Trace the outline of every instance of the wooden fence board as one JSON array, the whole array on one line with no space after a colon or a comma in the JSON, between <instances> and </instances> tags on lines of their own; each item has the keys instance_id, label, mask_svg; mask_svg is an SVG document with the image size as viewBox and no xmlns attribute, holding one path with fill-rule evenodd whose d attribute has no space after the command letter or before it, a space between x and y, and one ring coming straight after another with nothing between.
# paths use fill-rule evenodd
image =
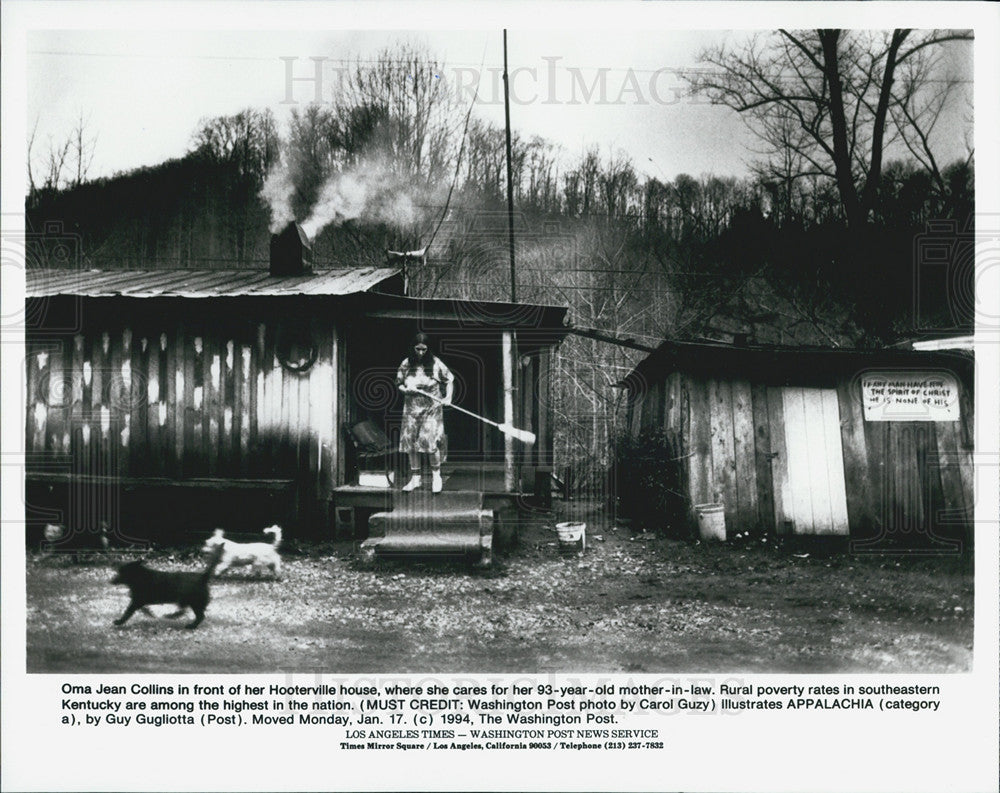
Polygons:
<instances>
[{"instance_id":1,"label":"wooden fence board","mask_svg":"<svg viewBox=\"0 0 1000 793\"><path fill-rule=\"evenodd\" d=\"M309 462L310 458L311 440L314 434L313 422L315 417L310 411L309 396L309 373L291 373L291 377L295 382L295 393L297 405L297 413L293 420L293 426L296 448L296 468L299 478L306 493L311 494L314 490L314 479Z\"/></svg>"},{"instance_id":2,"label":"wooden fence board","mask_svg":"<svg viewBox=\"0 0 1000 793\"><path fill-rule=\"evenodd\" d=\"M119 470L123 475L127 475L134 445L132 389L133 373L132 359L133 347L133 331L129 325L113 334L113 346L116 351L114 356L113 369L115 388L115 431L118 441L118 454Z\"/></svg>"},{"instance_id":3,"label":"wooden fence board","mask_svg":"<svg viewBox=\"0 0 1000 793\"><path fill-rule=\"evenodd\" d=\"M344 447L343 443L342 424L349 419L348 404L348 368L344 332L341 327L334 327L332 331L333 335L332 342L334 369L335 374L334 391L337 397L337 411L334 417L334 428L338 441L333 447L334 457L333 461L335 474L338 482L346 481L346 455L342 453Z\"/></svg>"},{"instance_id":4,"label":"wooden fence board","mask_svg":"<svg viewBox=\"0 0 1000 793\"><path fill-rule=\"evenodd\" d=\"M844 459L845 491L849 525L852 531L866 536L871 534L873 523L873 492L872 477L869 467L868 450L865 436L863 410L859 383L842 379L837 386L841 432L841 441Z\"/></svg>"},{"instance_id":5,"label":"wooden fence board","mask_svg":"<svg viewBox=\"0 0 1000 793\"><path fill-rule=\"evenodd\" d=\"M66 426L65 415L67 373L65 367L68 360L61 341L54 341L45 345L49 351L48 370L48 380L45 384L46 393L41 394L46 406L45 445L46 450L56 455L63 454L63 435Z\"/></svg>"},{"instance_id":6,"label":"wooden fence board","mask_svg":"<svg viewBox=\"0 0 1000 793\"><path fill-rule=\"evenodd\" d=\"M205 346L206 336L200 323L194 330L188 352L192 356L194 387L190 405L191 421L191 446L189 458L192 466L192 473L199 475L206 475L208 462L205 445L207 440L207 413L206 406L208 383L207 359Z\"/></svg>"},{"instance_id":7,"label":"wooden fence board","mask_svg":"<svg viewBox=\"0 0 1000 793\"><path fill-rule=\"evenodd\" d=\"M255 408L256 402L255 369L252 343L245 342L240 345L240 351L238 367L239 389L238 405L235 419L239 426L239 469L242 476L248 475L251 469L250 461L251 451L254 447L256 420Z\"/></svg>"},{"instance_id":8,"label":"wooden fence board","mask_svg":"<svg viewBox=\"0 0 1000 793\"><path fill-rule=\"evenodd\" d=\"M784 402L781 387L767 387L767 394L770 443L773 456L772 465L773 492L776 530L779 535L789 533L788 522L792 520L791 513L791 498L789 490L788 470L789 462L785 435Z\"/></svg>"},{"instance_id":9,"label":"wooden fence board","mask_svg":"<svg viewBox=\"0 0 1000 793\"><path fill-rule=\"evenodd\" d=\"M27 375L27 381L26 385L27 401L25 436L28 442L28 448L35 452L42 452L45 448L46 411L43 395L48 374L48 355L40 344L31 345L26 361Z\"/></svg>"},{"instance_id":10,"label":"wooden fence board","mask_svg":"<svg viewBox=\"0 0 1000 793\"><path fill-rule=\"evenodd\" d=\"M803 449L808 473L807 487L793 485L796 498L803 497L809 504L812 515L812 532L819 534L828 534L834 531L832 500L829 484L834 464L830 459L831 450L826 445L825 418L821 390L813 388L797 389L802 396L805 436Z\"/></svg>"},{"instance_id":11,"label":"wooden fence board","mask_svg":"<svg viewBox=\"0 0 1000 793\"><path fill-rule=\"evenodd\" d=\"M147 328L146 382L145 387L147 453L145 459L146 470L153 475L161 475L165 469L164 465L168 452L163 434L166 404L164 400L165 394L160 390L165 388L165 383L161 378L161 355L165 354L166 336L154 325Z\"/></svg>"},{"instance_id":12,"label":"wooden fence board","mask_svg":"<svg viewBox=\"0 0 1000 793\"><path fill-rule=\"evenodd\" d=\"M894 441L894 453L892 459L892 478L894 482L902 521L901 529L907 536L919 531L923 525L921 474L917 453L920 443L920 430L909 423L895 423L893 427Z\"/></svg>"},{"instance_id":13,"label":"wooden fence board","mask_svg":"<svg viewBox=\"0 0 1000 793\"><path fill-rule=\"evenodd\" d=\"M662 404L662 383L653 383L648 385L645 398L643 400L640 432L645 433L653 431L660 426L657 422L657 416L659 412L659 405Z\"/></svg>"},{"instance_id":14,"label":"wooden fence board","mask_svg":"<svg viewBox=\"0 0 1000 793\"><path fill-rule=\"evenodd\" d=\"M959 457L959 473L961 478L968 520L967 529L971 532L975 517L974 515L976 502L974 453L975 449L975 414L973 400L963 381L959 383L960 393L959 402L962 420L956 423L956 436L957 450Z\"/></svg>"},{"instance_id":15,"label":"wooden fence board","mask_svg":"<svg viewBox=\"0 0 1000 793\"><path fill-rule=\"evenodd\" d=\"M183 324L179 323L173 333L168 335L168 343L166 352L167 372L167 398L168 404L166 429L173 444L173 453L170 458L170 473L175 476L182 476L184 472L183 466L184 444L184 396L186 388L184 365L184 333Z\"/></svg>"},{"instance_id":16,"label":"wooden fence board","mask_svg":"<svg viewBox=\"0 0 1000 793\"><path fill-rule=\"evenodd\" d=\"M194 346L198 332L196 327L192 324L186 328L186 332L179 340L178 354L183 375L183 391L179 394L181 409L179 430L182 434L183 461L181 470L185 476L193 476L199 474L196 463L195 430L196 414L195 401L197 392L196 373L197 356Z\"/></svg>"},{"instance_id":17,"label":"wooden fence board","mask_svg":"<svg viewBox=\"0 0 1000 793\"><path fill-rule=\"evenodd\" d=\"M72 345L72 357L71 370L73 374L70 417L71 447L70 452L76 468L77 461L82 460L83 450L84 398L84 362L86 358L85 347L85 338L81 332L73 336Z\"/></svg>"},{"instance_id":18,"label":"wooden fence board","mask_svg":"<svg viewBox=\"0 0 1000 793\"><path fill-rule=\"evenodd\" d=\"M275 463L281 470L296 466L295 427L295 421L298 405L298 398L297 377L278 365L278 374L280 409L280 439Z\"/></svg>"},{"instance_id":19,"label":"wooden fence board","mask_svg":"<svg viewBox=\"0 0 1000 793\"><path fill-rule=\"evenodd\" d=\"M78 462L81 469L89 458L93 440L93 422L94 406L93 391L94 381L93 358L93 336L83 333L80 349L82 378L81 394L80 443Z\"/></svg>"},{"instance_id":20,"label":"wooden fence board","mask_svg":"<svg viewBox=\"0 0 1000 793\"><path fill-rule=\"evenodd\" d=\"M309 333L317 347L317 359L305 377L308 407L310 419L307 460L307 470L310 474L310 488L324 502L329 499L330 492L322 477L322 446L329 441L329 429L330 417L335 407L329 399L333 394L325 387L324 377L329 375L329 365L325 354L319 354L326 346L323 329L318 322L313 322Z\"/></svg>"},{"instance_id":21,"label":"wooden fence board","mask_svg":"<svg viewBox=\"0 0 1000 793\"><path fill-rule=\"evenodd\" d=\"M712 464L715 502L723 503L728 534L733 534L743 529L739 522L734 441L732 388L729 380L708 379L709 406L711 422Z\"/></svg>"},{"instance_id":22,"label":"wooden fence board","mask_svg":"<svg viewBox=\"0 0 1000 793\"><path fill-rule=\"evenodd\" d=\"M683 407L682 378L680 372L672 372L668 380L669 386L667 400L667 414L665 423L667 428L675 432L681 432L683 420Z\"/></svg>"},{"instance_id":23,"label":"wooden fence board","mask_svg":"<svg viewBox=\"0 0 1000 793\"><path fill-rule=\"evenodd\" d=\"M843 450L841 438L840 412L836 390L824 388L820 390L823 415L824 442L828 461L828 482L831 506L831 520L833 533L847 537L850 532L847 508Z\"/></svg>"},{"instance_id":24,"label":"wooden fence board","mask_svg":"<svg viewBox=\"0 0 1000 793\"><path fill-rule=\"evenodd\" d=\"M751 386L748 380L733 380L732 385L732 399L734 446L735 479L737 502L737 525L743 532L752 529L756 530L759 525L757 491L757 470L754 437L754 421Z\"/></svg>"},{"instance_id":25,"label":"wooden fence board","mask_svg":"<svg viewBox=\"0 0 1000 793\"><path fill-rule=\"evenodd\" d=\"M959 535L952 526L950 530L942 524L942 518L946 510L946 505L941 480L940 460L938 452L937 427L931 424L927 445L922 451L921 462L923 469L926 473L925 482L925 511L928 530L931 536L938 537L949 535L953 538Z\"/></svg>"},{"instance_id":26,"label":"wooden fence board","mask_svg":"<svg viewBox=\"0 0 1000 793\"><path fill-rule=\"evenodd\" d=\"M811 480L809 466L809 450L810 440L807 434L806 400L802 388L794 387L782 388L784 415L785 439L788 468L788 500L784 501L785 511L793 522L795 534L811 532L814 521L811 498L808 489L800 484L803 479L807 482Z\"/></svg>"},{"instance_id":27,"label":"wooden fence board","mask_svg":"<svg viewBox=\"0 0 1000 793\"><path fill-rule=\"evenodd\" d=\"M106 399L109 381L108 357L107 353L109 334L105 332L96 334L93 339L91 363L92 367L92 409L91 460L103 455L107 451L110 417L109 410Z\"/></svg>"},{"instance_id":28,"label":"wooden fence board","mask_svg":"<svg viewBox=\"0 0 1000 793\"><path fill-rule=\"evenodd\" d=\"M768 411L767 386L755 382L751 388L752 412L754 443L755 472L757 491L757 520L763 531L770 533L776 531L774 510L773 481L771 466L771 444Z\"/></svg>"},{"instance_id":29,"label":"wooden fence board","mask_svg":"<svg viewBox=\"0 0 1000 793\"><path fill-rule=\"evenodd\" d=\"M964 485L961 470L962 464L959 449L960 433L958 429L958 422L940 422L935 424L935 434L942 491L946 508L942 523L950 526L960 525L972 520L971 509L973 505L971 494Z\"/></svg>"},{"instance_id":30,"label":"wooden fence board","mask_svg":"<svg viewBox=\"0 0 1000 793\"><path fill-rule=\"evenodd\" d=\"M684 382L688 397L687 419L689 424L690 445L688 463L688 476L691 500L694 505L713 502L715 498L715 489L712 464L712 445L711 422L707 380L689 375Z\"/></svg>"},{"instance_id":31,"label":"wooden fence board","mask_svg":"<svg viewBox=\"0 0 1000 793\"><path fill-rule=\"evenodd\" d=\"M869 535L873 540L889 531L892 521L891 507L892 499L889 479L886 469L889 422L866 421L864 425L864 433L869 464L868 468L871 486L872 520L875 528Z\"/></svg>"},{"instance_id":32,"label":"wooden fence board","mask_svg":"<svg viewBox=\"0 0 1000 793\"><path fill-rule=\"evenodd\" d=\"M123 335L125 331L116 328L106 334L108 341L107 364L107 406L110 421L107 438L115 466L117 472L123 473L121 466L128 457L129 449L130 420L126 395L124 365Z\"/></svg>"},{"instance_id":33,"label":"wooden fence board","mask_svg":"<svg viewBox=\"0 0 1000 793\"><path fill-rule=\"evenodd\" d=\"M206 459L208 475L215 476L219 470L222 423L221 379L222 357L217 334L213 332L205 332L204 339L203 377L205 395L204 440L205 446L203 454Z\"/></svg>"},{"instance_id":34,"label":"wooden fence board","mask_svg":"<svg viewBox=\"0 0 1000 793\"><path fill-rule=\"evenodd\" d=\"M130 430L131 446L127 467L128 472L144 473L148 471L150 454L148 432L149 401L148 396L148 360L150 353L149 325L143 321L132 324L133 334L131 342L130 375L130 385L131 425Z\"/></svg>"}]
</instances>

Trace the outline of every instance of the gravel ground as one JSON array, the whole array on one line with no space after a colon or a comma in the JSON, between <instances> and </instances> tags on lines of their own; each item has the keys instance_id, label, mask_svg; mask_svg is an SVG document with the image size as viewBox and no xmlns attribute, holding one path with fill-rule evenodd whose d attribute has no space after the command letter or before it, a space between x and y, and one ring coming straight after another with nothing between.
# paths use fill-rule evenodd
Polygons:
<instances>
[{"instance_id":1,"label":"gravel ground","mask_svg":"<svg viewBox=\"0 0 1000 793\"><path fill-rule=\"evenodd\" d=\"M113 564L72 563L65 558L31 556L27 562L27 667L29 672L326 672L330 673L657 672L951 672L971 669L973 625L973 580L956 559L797 555L765 546L739 547L683 543L604 524L593 518L585 554L560 551L550 522L526 528L517 547L497 557L493 570L481 571L445 562L378 562L373 568L360 565L350 544L319 546L307 554L286 548L282 581L272 581L239 571L215 581L205 623L196 631L183 630L183 622L136 614L122 629L111 626L127 604L127 589L110 585ZM159 552L148 562L159 569L196 570L203 564L195 555Z\"/></svg>"}]
</instances>

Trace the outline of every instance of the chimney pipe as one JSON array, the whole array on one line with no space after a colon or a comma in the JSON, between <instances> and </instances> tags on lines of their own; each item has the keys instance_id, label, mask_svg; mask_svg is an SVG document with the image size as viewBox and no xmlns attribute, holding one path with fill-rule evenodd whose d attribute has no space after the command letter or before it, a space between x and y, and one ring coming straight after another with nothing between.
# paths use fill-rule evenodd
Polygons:
<instances>
[{"instance_id":1,"label":"chimney pipe","mask_svg":"<svg viewBox=\"0 0 1000 793\"><path fill-rule=\"evenodd\" d=\"M403 290L404 295L409 295L409 285L411 264L415 264L426 265L426 257L427 245L423 248L418 250L402 252L387 250L387 263L391 266L398 266L402 272L404 285Z\"/></svg>"},{"instance_id":2,"label":"chimney pipe","mask_svg":"<svg viewBox=\"0 0 1000 793\"><path fill-rule=\"evenodd\" d=\"M308 237L300 226L294 222L290 222L281 232L272 235L270 241L270 275L275 276L297 276L312 274L312 248Z\"/></svg>"}]
</instances>

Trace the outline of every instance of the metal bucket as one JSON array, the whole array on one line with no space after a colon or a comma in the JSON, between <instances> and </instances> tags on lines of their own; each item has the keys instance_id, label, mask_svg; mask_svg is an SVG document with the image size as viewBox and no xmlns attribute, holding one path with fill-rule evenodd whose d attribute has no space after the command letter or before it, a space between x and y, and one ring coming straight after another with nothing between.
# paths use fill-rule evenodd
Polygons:
<instances>
[{"instance_id":1,"label":"metal bucket","mask_svg":"<svg viewBox=\"0 0 1000 793\"><path fill-rule=\"evenodd\" d=\"M726 527L724 509L723 504L708 503L693 506L697 519L700 537L704 540L726 541Z\"/></svg>"},{"instance_id":2,"label":"metal bucket","mask_svg":"<svg viewBox=\"0 0 1000 793\"><path fill-rule=\"evenodd\" d=\"M582 522L565 522L556 524L556 528L559 540L560 548L579 548L582 552L586 548L586 523Z\"/></svg>"}]
</instances>

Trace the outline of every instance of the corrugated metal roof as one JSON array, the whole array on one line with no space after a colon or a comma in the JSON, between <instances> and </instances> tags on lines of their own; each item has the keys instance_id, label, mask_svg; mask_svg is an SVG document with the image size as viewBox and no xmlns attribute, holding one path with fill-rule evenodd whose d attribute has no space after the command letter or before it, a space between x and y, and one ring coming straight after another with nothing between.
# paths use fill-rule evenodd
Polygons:
<instances>
[{"instance_id":1,"label":"corrugated metal roof","mask_svg":"<svg viewBox=\"0 0 1000 793\"><path fill-rule=\"evenodd\" d=\"M179 297L345 295L364 292L399 273L399 268L366 268L327 270L301 276L271 276L268 270L252 269L227 270L219 269L90 270L27 269L25 291L26 297L46 297L58 295L71 295L89 297Z\"/></svg>"},{"instance_id":2,"label":"corrugated metal roof","mask_svg":"<svg viewBox=\"0 0 1000 793\"><path fill-rule=\"evenodd\" d=\"M895 348L868 349L775 345L738 345L707 341L666 340L653 352L640 361L630 373L615 385L641 389L645 384L656 382L667 373L681 368L720 377L741 378L779 375L788 383L799 382L805 377L815 377L819 375L842 376L846 373L856 373L873 366L922 367L934 366L946 369L970 370L975 358L962 350L923 351Z\"/></svg>"}]
</instances>

